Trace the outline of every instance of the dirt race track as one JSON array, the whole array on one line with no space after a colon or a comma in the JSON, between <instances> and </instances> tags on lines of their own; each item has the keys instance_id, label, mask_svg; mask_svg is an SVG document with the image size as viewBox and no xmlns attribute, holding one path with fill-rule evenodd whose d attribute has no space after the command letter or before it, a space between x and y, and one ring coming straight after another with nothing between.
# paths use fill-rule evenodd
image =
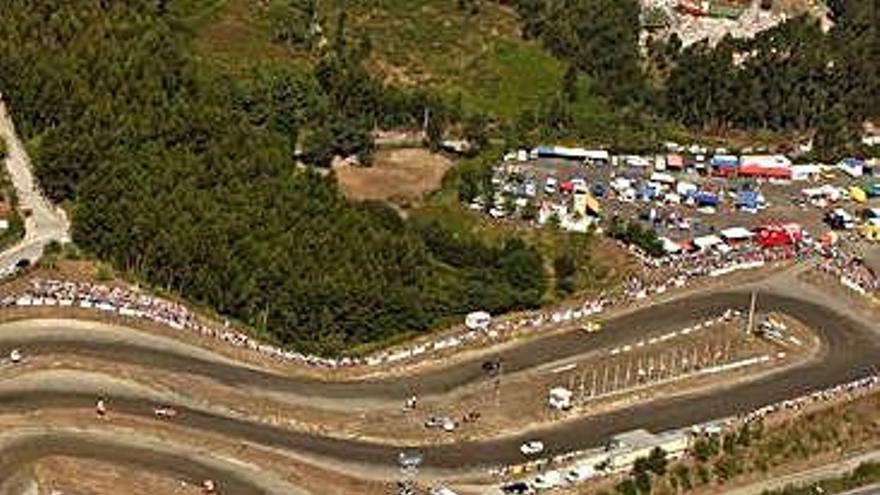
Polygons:
<instances>
[{"instance_id":1,"label":"dirt race track","mask_svg":"<svg viewBox=\"0 0 880 495\"><path fill-rule=\"evenodd\" d=\"M812 326L827 349L815 359L772 374L705 393L655 401L591 417L583 418L517 436L425 447L422 474L429 476L454 475L523 460L517 448L527 438L542 438L550 455L600 445L612 434L634 428L665 430L729 416L869 374L880 360L880 343L875 325L846 316L818 303L770 292L759 294L759 310L790 314ZM359 401L376 406L398 403L415 389L422 394L440 395L485 379L481 358L388 381L323 382L315 379L292 378L216 360L194 358L168 350L119 342L98 342L8 334L0 326L0 347L23 347L28 355L47 353L83 354L113 361L145 365L175 373L205 375L233 386L275 391L337 407ZM588 335L576 331L528 341L501 352L506 373L522 372L624 341L682 327L731 308L746 309L750 295L744 291L704 295L645 308L607 322L601 332ZM388 480L395 476L400 447L300 433L200 409L180 406L176 425L283 450L318 463L350 471L360 470ZM189 478L209 475L236 490L230 493L266 493L264 488L251 485L218 469L131 447L99 448L89 442L70 442L47 433L24 448L4 447L0 455L0 475L10 473L40 457L58 454L122 461L175 475L189 473ZM36 388L12 389L0 392L0 414L18 414L30 411L92 407L100 390L53 391ZM152 420L153 401L133 395L108 396L113 410Z\"/></svg>"}]
</instances>

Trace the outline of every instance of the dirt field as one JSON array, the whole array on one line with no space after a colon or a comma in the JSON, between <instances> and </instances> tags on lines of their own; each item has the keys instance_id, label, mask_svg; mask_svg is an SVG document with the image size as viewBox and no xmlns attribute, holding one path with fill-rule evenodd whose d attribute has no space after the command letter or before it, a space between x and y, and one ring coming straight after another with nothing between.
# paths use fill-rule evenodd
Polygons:
<instances>
[{"instance_id":1,"label":"dirt field","mask_svg":"<svg viewBox=\"0 0 880 495\"><path fill-rule=\"evenodd\" d=\"M127 468L107 463L91 460L66 457L50 457L37 463L34 469L35 478L43 493L60 493L64 495L117 495L123 487L126 495L152 495L156 494L179 495L199 495L203 493L200 487L181 481L164 477L135 468Z\"/></svg>"},{"instance_id":2,"label":"dirt field","mask_svg":"<svg viewBox=\"0 0 880 495\"><path fill-rule=\"evenodd\" d=\"M424 194L439 187L444 174L452 165L452 161L441 155L433 154L424 149L413 148L378 151L372 167L357 167L342 165L334 167L340 187L347 197L359 200L378 200L389 201L399 206L407 208L418 203Z\"/></svg>"}]
</instances>

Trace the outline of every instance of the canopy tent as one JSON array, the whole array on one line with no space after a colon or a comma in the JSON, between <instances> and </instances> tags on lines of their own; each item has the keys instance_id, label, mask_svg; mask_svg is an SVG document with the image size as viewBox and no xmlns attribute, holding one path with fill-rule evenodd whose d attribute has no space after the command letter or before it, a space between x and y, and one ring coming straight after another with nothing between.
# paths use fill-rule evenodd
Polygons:
<instances>
[{"instance_id":1,"label":"canopy tent","mask_svg":"<svg viewBox=\"0 0 880 495\"><path fill-rule=\"evenodd\" d=\"M684 169L685 165L685 161L683 156L679 154L668 154L666 157L666 168L672 170L680 170Z\"/></svg>"},{"instance_id":2,"label":"canopy tent","mask_svg":"<svg viewBox=\"0 0 880 495\"><path fill-rule=\"evenodd\" d=\"M743 227L733 227L722 230L720 233L721 237L726 241L731 242L747 240L753 237L754 235L750 230Z\"/></svg>"},{"instance_id":3,"label":"canopy tent","mask_svg":"<svg viewBox=\"0 0 880 495\"><path fill-rule=\"evenodd\" d=\"M719 237L715 235L709 235L705 236L699 237L693 239L693 243L698 249L702 250L706 250L712 247L723 243L724 241Z\"/></svg>"},{"instance_id":4,"label":"canopy tent","mask_svg":"<svg viewBox=\"0 0 880 495\"><path fill-rule=\"evenodd\" d=\"M855 186L851 186L848 191L851 199L857 202L862 203L866 202L868 198L866 192L859 187Z\"/></svg>"},{"instance_id":5,"label":"canopy tent","mask_svg":"<svg viewBox=\"0 0 880 495\"><path fill-rule=\"evenodd\" d=\"M682 251L682 246L674 241L666 237L660 237L659 239L662 245L663 251L669 254L673 254L678 253Z\"/></svg>"},{"instance_id":6,"label":"canopy tent","mask_svg":"<svg viewBox=\"0 0 880 495\"><path fill-rule=\"evenodd\" d=\"M747 190L745 191L740 191L737 195L735 203L736 206L741 208L756 209L759 203L759 193L756 191Z\"/></svg>"},{"instance_id":7,"label":"canopy tent","mask_svg":"<svg viewBox=\"0 0 880 495\"><path fill-rule=\"evenodd\" d=\"M738 173L740 176L761 178L790 180L792 177L792 172L790 168L782 167L768 167L757 165L743 165L738 169Z\"/></svg>"}]
</instances>

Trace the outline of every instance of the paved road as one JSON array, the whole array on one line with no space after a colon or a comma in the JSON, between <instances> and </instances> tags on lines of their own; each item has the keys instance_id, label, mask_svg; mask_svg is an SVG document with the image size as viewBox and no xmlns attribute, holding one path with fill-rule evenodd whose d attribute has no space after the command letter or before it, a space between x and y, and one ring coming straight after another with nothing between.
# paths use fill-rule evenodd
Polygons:
<instances>
[{"instance_id":1,"label":"paved road","mask_svg":"<svg viewBox=\"0 0 880 495\"><path fill-rule=\"evenodd\" d=\"M468 442L423 448L425 472L436 475L521 461L517 447L528 436L544 439L549 454L601 445L611 434L637 427L659 430L684 426L730 415L866 375L880 360L880 350L874 330L816 303L770 293L759 296L760 309L786 312L811 323L828 348L818 359L756 380L689 396L656 401L593 417L583 418L524 435L481 442ZM193 428L217 433L321 459L361 466L391 476L394 472L399 448L373 443L335 439L291 432L199 410L181 407L179 422ZM716 310L748 304L748 294L732 292L705 296L643 310L620 318L625 323L640 326L638 330L619 327L622 333L602 332L607 344L653 327L653 323L670 325L703 314L717 314ZM563 359L596 347L597 342L573 334L555 336L527 342L504 353L505 361L514 369L524 370L549 360ZM286 381L283 377L206 362L186 363L172 361L173 357L154 355L160 368L185 372L187 367L242 386L306 387L309 393L319 390L320 384L299 380ZM32 390L0 394L0 411L11 412L56 408L91 407L96 392L78 391L62 394ZM481 378L478 362L469 362L448 369L397 380L420 380L433 390L446 390ZM396 394L399 387L376 382L327 384L326 393L344 398L358 391L363 394ZM152 402L133 397L110 397L114 409L145 416L151 415ZM133 348L114 353L115 360L132 361ZM605 328L618 328L619 322L614 321ZM88 349L88 343L80 343L81 349ZM74 341L64 345L77 346Z\"/></svg>"},{"instance_id":2,"label":"paved road","mask_svg":"<svg viewBox=\"0 0 880 495\"><path fill-rule=\"evenodd\" d=\"M838 495L880 495L880 484L875 484L865 487L859 488L845 492Z\"/></svg>"},{"instance_id":3,"label":"paved road","mask_svg":"<svg viewBox=\"0 0 880 495\"><path fill-rule=\"evenodd\" d=\"M22 348L27 355L53 354L74 354L101 358L176 372L196 374L212 378L228 385L304 397L311 401L323 398L325 407L333 407L333 399L337 406L349 409L353 407L387 406L390 401L398 408L404 399L417 392L422 397L446 393L467 385L490 379L482 369L483 359L476 358L447 367L393 379L333 382L317 379L288 377L254 368L248 368L203 357L196 357L194 352L176 352L171 346L141 342L136 344L114 339L84 338L74 335L60 323L52 336L43 326L38 334L27 333L26 328L13 324L0 327L0 346ZM633 312L606 322L600 332L589 334L575 332L532 340L495 354L503 360L504 372L507 376L539 366L611 347L621 342L631 342L682 328L693 323L716 317L731 307L748 308L748 297L739 293L675 301Z\"/></svg>"},{"instance_id":4,"label":"paved road","mask_svg":"<svg viewBox=\"0 0 880 495\"><path fill-rule=\"evenodd\" d=\"M6 109L5 103L0 99L0 136L6 141L8 155L6 165L19 200L21 207L29 209L31 213L25 220L26 233L21 242L0 254L0 271L13 267L19 260L24 259L34 262L42 255L43 247L54 239L63 243L70 241L70 225L63 210L52 205L42 194L33 176L32 165L23 145L15 131L14 125Z\"/></svg>"}]
</instances>

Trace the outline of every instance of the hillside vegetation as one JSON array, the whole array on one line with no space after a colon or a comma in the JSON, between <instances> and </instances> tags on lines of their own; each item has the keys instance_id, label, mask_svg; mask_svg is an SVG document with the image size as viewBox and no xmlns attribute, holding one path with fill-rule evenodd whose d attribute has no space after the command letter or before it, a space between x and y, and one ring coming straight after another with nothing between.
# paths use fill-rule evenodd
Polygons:
<instances>
[{"instance_id":1,"label":"hillside vegetation","mask_svg":"<svg viewBox=\"0 0 880 495\"><path fill-rule=\"evenodd\" d=\"M309 126L312 141L325 136L331 146L346 146L363 138L362 131L382 119L406 119L411 113L408 96L377 84L361 69L358 43L337 47L316 65L315 74L276 68L233 81L195 61L189 51L191 40L182 20L158 2L143 0L121 3L79 0L60 5L52 0L7 1L0 30L0 52L6 54L0 70L0 86L33 153L39 179L53 199L73 201L74 238L78 245L147 281L186 296L254 326L276 342L315 352L338 353L361 343L428 328L443 318L479 308L497 312L540 305L547 285L541 257L535 249L512 237L490 246L477 239L458 240L438 226L412 226L383 204L346 202L333 181L292 166L291 157L300 127Z\"/></svg>"}]
</instances>

